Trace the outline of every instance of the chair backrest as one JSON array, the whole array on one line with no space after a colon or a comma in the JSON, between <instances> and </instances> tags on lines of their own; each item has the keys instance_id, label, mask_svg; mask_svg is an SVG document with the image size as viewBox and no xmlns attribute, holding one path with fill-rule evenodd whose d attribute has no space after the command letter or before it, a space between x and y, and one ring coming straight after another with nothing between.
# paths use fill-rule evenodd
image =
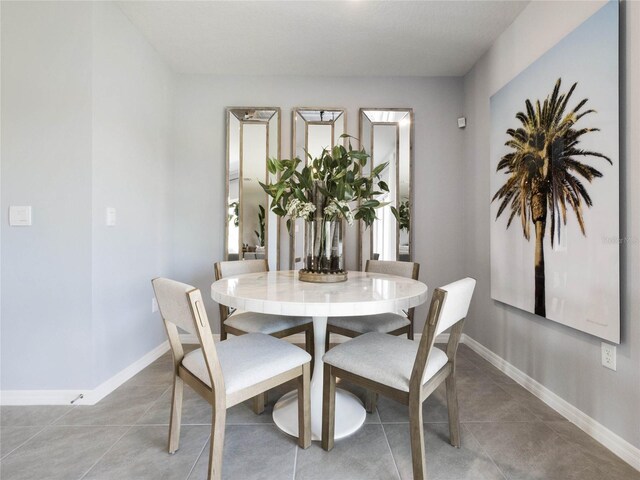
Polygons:
<instances>
[{"instance_id":1,"label":"chair backrest","mask_svg":"<svg viewBox=\"0 0 640 480\"><path fill-rule=\"evenodd\" d=\"M428 357L438 334L451 327L451 331L446 351L449 361L454 361L462 330L476 283L475 279L468 277L438 288L434 291L412 373L410 390L421 387L423 378L426 368Z\"/></svg>"},{"instance_id":2,"label":"chair backrest","mask_svg":"<svg viewBox=\"0 0 640 480\"><path fill-rule=\"evenodd\" d=\"M184 357L184 351L179 336L178 327L197 336L200 344L210 377L213 390L225 392L222 374L202 297L200 291L192 286L165 278L155 278L152 282L160 313L162 317L173 354L174 366L177 370Z\"/></svg>"},{"instance_id":3,"label":"chair backrest","mask_svg":"<svg viewBox=\"0 0 640 480\"><path fill-rule=\"evenodd\" d=\"M218 280L231 276L244 274L266 272L269 270L267 261L264 259L258 259L256 260L240 260L216 262L214 267L215 271L215 279Z\"/></svg>"},{"instance_id":4,"label":"chair backrest","mask_svg":"<svg viewBox=\"0 0 640 480\"><path fill-rule=\"evenodd\" d=\"M253 273L268 272L269 270L267 259L258 259L256 260L238 260L222 261L214 263L214 273L216 281L230 276ZM224 323L231 313L229 307L221 304L219 304L220 320L220 331L223 339L225 338L224 333Z\"/></svg>"},{"instance_id":5,"label":"chair backrest","mask_svg":"<svg viewBox=\"0 0 640 480\"><path fill-rule=\"evenodd\" d=\"M418 280L419 274L420 264L415 262L391 261L367 260L365 267L365 272L386 274L399 276ZM411 308L406 312L404 313L413 325L414 313L415 309ZM414 329L412 325L410 329Z\"/></svg>"},{"instance_id":6,"label":"chair backrest","mask_svg":"<svg viewBox=\"0 0 640 480\"><path fill-rule=\"evenodd\" d=\"M414 262L392 261L367 260L364 272L379 273L400 276L417 280L419 275L419 264Z\"/></svg>"}]
</instances>

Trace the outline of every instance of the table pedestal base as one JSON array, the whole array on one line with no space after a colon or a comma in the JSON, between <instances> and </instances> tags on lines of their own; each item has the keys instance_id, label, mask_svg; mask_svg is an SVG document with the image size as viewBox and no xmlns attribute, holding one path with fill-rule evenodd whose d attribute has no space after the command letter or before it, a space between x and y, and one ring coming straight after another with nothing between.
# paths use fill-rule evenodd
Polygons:
<instances>
[{"instance_id":1,"label":"table pedestal base","mask_svg":"<svg viewBox=\"0 0 640 480\"><path fill-rule=\"evenodd\" d=\"M335 409L336 414L335 421L335 440L342 438L355 432L364 424L366 412L358 398L350 392L337 388L336 392ZM273 411L273 419L277 426L283 431L293 436L298 437L298 403L297 391L292 391L281 397L275 405ZM312 403L312 413L311 417L312 429L312 440L321 440L322 430L322 420L321 409L314 409Z\"/></svg>"}]
</instances>

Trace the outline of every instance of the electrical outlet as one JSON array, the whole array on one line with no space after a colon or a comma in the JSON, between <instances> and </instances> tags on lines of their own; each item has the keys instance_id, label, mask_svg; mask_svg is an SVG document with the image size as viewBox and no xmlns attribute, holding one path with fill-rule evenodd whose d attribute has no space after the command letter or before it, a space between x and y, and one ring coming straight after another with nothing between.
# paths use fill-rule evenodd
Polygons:
<instances>
[{"instance_id":1,"label":"electrical outlet","mask_svg":"<svg viewBox=\"0 0 640 480\"><path fill-rule=\"evenodd\" d=\"M154 313L158 311L158 306L156 298L154 297L153 299L152 297L151 308L152 313Z\"/></svg>"},{"instance_id":2,"label":"electrical outlet","mask_svg":"<svg viewBox=\"0 0 640 480\"><path fill-rule=\"evenodd\" d=\"M601 344L602 365L605 367L615 371L616 369L616 346L603 342Z\"/></svg>"}]
</instances>

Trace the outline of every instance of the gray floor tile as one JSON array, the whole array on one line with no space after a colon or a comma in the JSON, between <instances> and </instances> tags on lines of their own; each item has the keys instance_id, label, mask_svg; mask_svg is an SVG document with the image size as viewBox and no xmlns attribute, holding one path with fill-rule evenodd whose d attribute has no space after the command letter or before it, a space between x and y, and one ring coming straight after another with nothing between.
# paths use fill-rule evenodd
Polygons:
<instances>
[{"instance_id":1,"label":"gray floor tile","mask_svg":"<svg viewBox=\"0 0 640 480\"><path fill-rule=\"evenodd\" d=\"M97 404L92 406L78 406L55 423L59 425L134 425L162 394L168 388L160 386L127 386L123 385Z\"/></svg>"},{"instance_id":2,"label":"gray floor tile","mask_svg":"<svg viewBox=\"0 0 640 480\"><path fill-rule=\"evenodd\" d=\"M170 359L167 361L157 361L153 363L126 382L125 385L146 386L156 386L158 385L167 387L172 385L173 377L172 363Z\"/></svg>"},{"instance_id":3,"label":"gray floor tile","mask_svg":"<svg viewBox=\"0 0 640 480\"><path fill-rule=\"evenodd\" d=\"M318 442L314 442L308 450L299 450L296 465L296 480L390 480L399 478L396 466L392 456L381 425L366 425L349 437L336 441L334 449L329 452L323 451Z\"/></svg>"},{"instance_id":4,"label":"gray floor tile","mask_svg":"<svg viewBox=\"0 0 640 480\"><path fill-rule=\"evenodd\" d=\"M240 480L292 479L293 475L294 462L297 448L294 438L284 434L273 425L228 425L225 431L222 478L230 480ZM188 480L206 480L210 445L208 441L206 446Z\"/></svg>"},{"instance_id":5,"label":"gray floor tile","mask_svg":"<svg viewBox=\"0 0 640 480\"><path fill-rule=\"evenodd\" d=\"M9 455L0 462L0 477L4 479L17 480L63 480L78 479L125 433L128 427L83 427L49 426L24 445Z\"/></svg>"},{"instance_id":6,"label":"gray floor tile","mask_svg":"<svg viewBox=\"0 0 640 480\"><path fill-rule=\"evenodd\" d=\"M204 425L211 424L212 410L211 405L201 396L185 384L183 396L182 425ZM172 396L172 388L168 388L163 394L149 409L146 413L137 420L137 424L152 425L169 425L170 411Z\"/></svg>"},{"instance_id":7,"label":"gray floor tile","mask_svg":"<svg viewBox=\"0 0 640 480\"><path fill-rule=\"evenodd\" d=\"M477 388L471 384L461 385L458 391L458 399L461 421L466 422L522 421L527 422L538 421L539 419L520 399L504 391L498 384L486 382Z\"/></svg>"},{"instance_id":8,"label":"gray floor tile","mask_svg":"<svg viewBox=\"0 0 640 480\"><path fill-rule=\"evenodd\" d=\"M427 476L430 480L504 480L505 478L498 468L480 446L475 438L463 428L461 438L462 444L460 449L450 446L448 424L425 424L425 441ZM413 478L409 428L409 424L388 424L383 426L395 460L403 480L409 480Z\"/></svg>"},{"instance_id":9,"label":"gray floor tile","mask_svg":"<svg viewBox=\"0 0 640 480\"><path fill-rule=\"evenodd\" d=\"M620 480L640 480L640 472L636 470L577 427L573 424L565 420L565 421L546 422L546 424L567 441L576 445L576 448L581 448L589 457L591 464L583 472L583 476L585 480L609 478Z\"/></svg>"},{"instance_id":10,"label":"gray floor tile","mask_svg":"<svg viewBox=\"0 0 640 480\"><path fill-rule=\"evenodd\" d=\"M423 421L426 423L435 423L448 422L448 413L446 403L445 387L443 385L431 394L423 404ZM378 412L382 423L409 423L408 406L379 395L378 406Z\"/></svg>"},{"instance_id":11,"label":"gray floor tile","mask_svg":"<svg viewBox=\"0 0 640 480\"><path fill-rule=\"evenodd\" d=\"M210 434L210 427L204 426L183 426L181 430L180 447L176 454L170 455L167 450L167 441L168 431L166 427L160 426L133 426L88 473L82 480L115 479L156 480L183 480L188 476Z\"/></svg>"},{"instance_id":12,"label":"gray floor tile","mask_svg":"<svg viewBox=\"0 0 640 480\"><path fill-rule=\"evenodd\" d=\"M0 425L5 426L44 426L52 423L71 411L75 407L71 406L2 406L0 409Z\"/></svg>"},{"instance_id":13,"label":"gray floor tile","mask_svg":"<svg viewBox=\"0 0 640 480\"><path fill-rule=\"evenodd\" d=\"M20 446L40 431L45 427L39 426L14 427L6 426L0 426L0 458L5 456Z\"/></svg>"},{"instance_id":14,"label":"gray floor tile","mask_svg":"<svg viewBox=\"0 0 640 480\"><path fill-rule=\"evenodd\" d=\"M508 393L522 403L525 407L536 415L540 419L546 421L564 421L565 419L558 413L524 388L517 384L500 384L500 388Z\"/></svg>"},{"instance_id":15,"label":"gray floor tile","mask_svg":"<svg viewBox=\"0 0 640 480\"><path fill-rule=\"evenodd\" d=\"M584 450L567 441L542 422L524 422L504 423L493 422L466 424L468 428L505 475L511 480L583 480L582 472L591 465L588 456Z\"/></svg>"}]
</instances>

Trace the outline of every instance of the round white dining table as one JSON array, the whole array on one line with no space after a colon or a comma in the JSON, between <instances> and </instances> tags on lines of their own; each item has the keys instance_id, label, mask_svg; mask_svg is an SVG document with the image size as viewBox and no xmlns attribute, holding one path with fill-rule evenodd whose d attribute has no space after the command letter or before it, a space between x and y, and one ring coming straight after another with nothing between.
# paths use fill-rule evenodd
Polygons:
<instances>
[{"instance_id":1,"label":"round white dining table","mask_svg":"<svg viewBox=\"0 0 640 480\"><path fill-rule=\"evenodd\" d=\"M323 356L325 352L327 317L368 315L405 310L423 303L427 300L427 287L424 283L407 278L391 275L350 271L346 282L334 283L309 283L298 280L298 271L274 271L231 276L212 283L211 296L217 302L236 309L261 313L290 316L308 316L313 318L314 346L314 366L310 389L311 407L312 439L320 441L322 425ZM335 414L335 438L339 439L357 431L364 422L366 414L361 402L356 396L342 389L336 389ZM280 398L274 407L273 414L274 421L281 430L293 436L298 436L297 407L297 391L292 391Z\"/></svg>"}]
</instances>

